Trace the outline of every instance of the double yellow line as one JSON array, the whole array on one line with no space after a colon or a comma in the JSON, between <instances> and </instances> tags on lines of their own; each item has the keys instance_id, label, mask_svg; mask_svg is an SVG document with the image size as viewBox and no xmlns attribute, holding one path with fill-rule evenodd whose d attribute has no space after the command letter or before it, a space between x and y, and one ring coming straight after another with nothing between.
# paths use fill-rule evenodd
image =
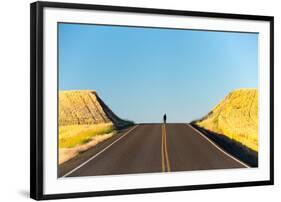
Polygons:
<instances>
[{"instance_id":1,"label":"double yellow line","mask_svg":"<svg viewBox=\"0 0 281 202\"><path fill-rule=\"evenodd\" d=\"M162 126L162 136L161 149L162 165L162 172L170 172L170 165L168 153L166 135L167 137L166 130L166 124L163 123Z\"/></svg>"}]
</instances>

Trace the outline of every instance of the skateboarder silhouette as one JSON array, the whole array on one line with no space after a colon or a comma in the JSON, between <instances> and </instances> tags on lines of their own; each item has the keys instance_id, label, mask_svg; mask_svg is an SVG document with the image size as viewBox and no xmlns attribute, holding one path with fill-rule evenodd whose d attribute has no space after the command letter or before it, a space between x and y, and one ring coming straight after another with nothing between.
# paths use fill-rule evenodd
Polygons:
<instances>
[{"instance_id":1,"label":"skateboarder silhouette","mask_svg":"<svg viewBox=\"0 0 281 202\"><path fill-rule=\"evenodd\" d=\"M166 122L167 117L165 113L163 117L163 122L166 123Z\"/></svg>"}]
</instances>

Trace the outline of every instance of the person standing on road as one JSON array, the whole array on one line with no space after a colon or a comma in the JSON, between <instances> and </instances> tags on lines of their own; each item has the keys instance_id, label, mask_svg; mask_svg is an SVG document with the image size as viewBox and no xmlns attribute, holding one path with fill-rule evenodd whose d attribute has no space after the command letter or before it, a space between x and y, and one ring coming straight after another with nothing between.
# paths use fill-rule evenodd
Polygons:
<instances>
[{"instance_id":1,"label":"person standing on road","mask_svg":"<svg viewBox=\"0 0 281 202\"><path fill-rule=\"evenodd\" d=\"M163 122L166 123L166 122L167 117L165 113L163 117Z\"/></svg>"}]
</instances>

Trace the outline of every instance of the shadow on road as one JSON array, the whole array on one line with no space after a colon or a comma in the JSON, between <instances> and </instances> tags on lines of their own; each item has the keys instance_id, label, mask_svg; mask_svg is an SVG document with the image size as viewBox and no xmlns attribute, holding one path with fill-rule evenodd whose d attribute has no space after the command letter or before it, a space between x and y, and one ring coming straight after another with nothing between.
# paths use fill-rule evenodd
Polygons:
<instances>
[{"instance_id":1,"label":"shadow on road","mask_svg":"<svg viewBox=\"0 0 281 202\"><path fill-rule=\"evenodd\" d=\"M247 164L252 167L258 167L258 152L252 150L246 147L240 143L229 138L227 136L215 133L206 129L202 128L197 125L193 123L190 124L197 129L214 142L230 154L235 157L239 159Z\"/></svg>"}]
</instances>

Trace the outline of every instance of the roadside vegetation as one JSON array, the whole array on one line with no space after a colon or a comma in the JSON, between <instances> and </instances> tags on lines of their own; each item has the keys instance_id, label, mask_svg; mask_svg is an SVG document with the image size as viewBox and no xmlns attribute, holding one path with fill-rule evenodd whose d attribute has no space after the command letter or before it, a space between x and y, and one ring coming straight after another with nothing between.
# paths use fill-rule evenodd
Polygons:
<instances>
[{"instance_id":1,"label":"roadside vegetation","mask_svg":"<svg viewBox=\"0 0 281 202\"><path fill-rule=\"evenodd\" d=\"M258 152L258 91L255 89L240 89L233 91L227 96L216 106L215 106L211 112L200 120L194 123L203 128L213 132L219 135L224 135L233 140L239 143L254 151Z\"/></svg>"},{"instance_id":2,"label":"roadside vegetation","mask_svg":"<svg viewBox=\"0 0 281 202\"><path fill-rule=\"evenodd\" d=\"M114 127L112 123L105 123L103 124L82 125L72 125L60 126L59 129L59 148L73 148L73 147L87 143L95 136L100 135L112 133L114 131Z\"/></svg>"},{"instance_id":3,"label":"roadside vegetation","mask_svg":"<svg viewBox=\"0 0 281 202\"><path fill-rule=\"evenodd\" d=\"M132 121L123 120L113 113L110 109L99 97L95 91L89 90L75 90L71 91L59 91L59 135L58 139L59 151L59 164L63 163L103 141L109 138L119 130L134 125Z\"/></svg>"}]
</instances>

